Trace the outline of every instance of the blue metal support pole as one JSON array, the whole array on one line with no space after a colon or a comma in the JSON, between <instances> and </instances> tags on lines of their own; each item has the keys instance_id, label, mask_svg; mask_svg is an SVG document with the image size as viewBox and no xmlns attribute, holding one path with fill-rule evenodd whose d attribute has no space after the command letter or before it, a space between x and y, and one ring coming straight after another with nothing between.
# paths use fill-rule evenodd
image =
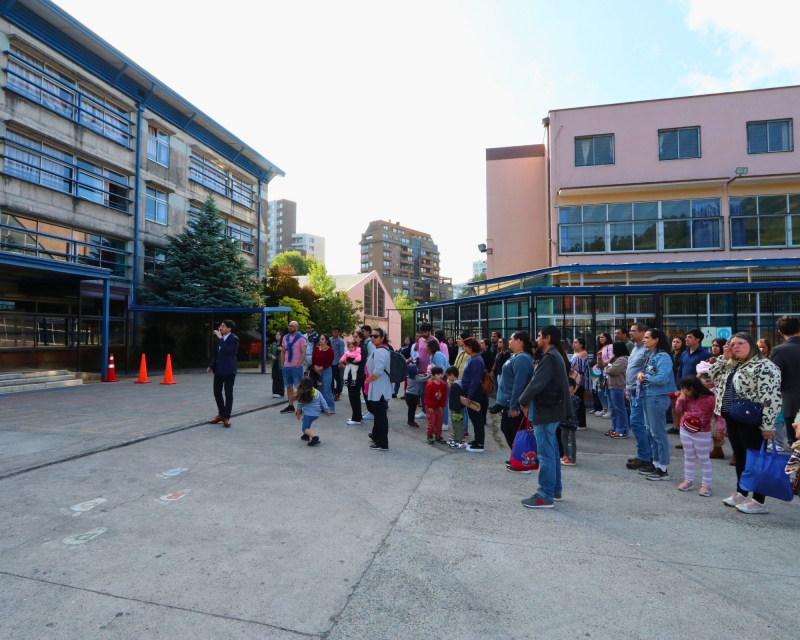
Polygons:
<instances>
[{"instance_id":1,"label":"blue metal support pole","mask_svg":"<svg viewBox=\"0 0 800 640\"><path fill-rule=\"evenodd\" d=\"M266 309L262 310L261 327L262 338L261 353L261 373L264 374L266 373L267 346L267 337L266 333L267 329L267 314Z\"/></svg>"},{"instance_id":2,"label":"blue metal support pole","mask_svg":"<svg viewBox=\"0 0 800 640\"><path fill-rule=\"evenodd\" d=\"M134 228L133 239L134 243L133 254L132 293L132 300L135 305L138 282L138 268L139 246L138 236L139 230L140 196L141 160L142 126L142 116L144 109L144 105L140 103L137 106L137 120L136 124L137 130L136 157L134 197Z\"/></svg>"},{"instance_id":3,"label":"blue metal support pole","mask_svg":"<svg viewBox=\"0 0 800 640\"><path fill-rule=\"evenodd\" d=\"M261 193L262 183L262 179L259 177L257 188L258 188L257 197L257 248L256 252L257 272L257 277L260 278L261 274L261 264L260 260L261 246L260 238L261 238L262 203Z\"/></svg>"},{"instance_id":4,"label":"blue metal support pole","mask_svg":"<svg viewBox=\"0 0 800 640\"><path fill-rule=\"evenodd\" d=\"M109 348L109 325L110 303L110 277L103 280L102 322L101 335L101 369L102 381L106 381L108 372Z\"/></svg>"}]
</instances>

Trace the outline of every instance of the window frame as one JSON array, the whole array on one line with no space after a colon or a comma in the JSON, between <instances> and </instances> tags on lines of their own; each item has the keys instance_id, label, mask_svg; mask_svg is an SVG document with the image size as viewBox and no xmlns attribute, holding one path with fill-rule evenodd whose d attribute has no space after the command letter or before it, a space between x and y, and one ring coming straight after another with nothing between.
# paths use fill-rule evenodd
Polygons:
<instances>
[{"instance_id":1,"label":"window frame","mask_svg":"<svg viewBox=\"0 0 800 640\"><path fill-rule=\"evenodd\" d=\"M168 223L168 193L149 185L145 185L145 220L166 226ZM154 217L150 217L149 213L151 206L152 201L152 209L154 213ZM159 213L163 210L163 220L160 218Z\"/></svg>"},{"instance_id":2,"label":"window frame","mask_svg":"<svg viewBox=\"0 0 800 640\"><path fill-rule=\"evenodd\" d=\"M147 158L162 166L169 167L170 136L155 126L148 124L148 133ZM163 147L166 151L166 161L162 162L160 158L160 152ZM154 151L151 155L151 140Z\"/></svg>"},{"instance_id":3,"label":"window frame","mask_svg":"<svg viewBox=\"0 0 800 640\"><path fill-rule=\"evenodd\" d=\"M747 151L748 155L759 155L775 153L794 152L793 137L793 118L781 118L778 119L751 121L746 122L746 129ZM788 140L788 148L779 150L771 151L769 141L769 124L780 122L787 122L789 131ZM750 127L757 125L766 125L767 129L767 151L751 151Z\"/></svg>"},{"instance_id":4,"label":"window frame","mask_svg":"<svg viewBox=\"0 0 800 640\"><path fill-rule=\"evenodd\" d=\"M792 212L791 200L792 196L797 197L800 201L800 194L785 193L787 194L765 194L749 196L729 196L729 237L731 250L738 251L748 250L793 249L800 247L800 208ZM775 219L783 218L784 244L762 244L761 239L763 231L761 221L777 220ZM744 228L741 232L747 235L746 220L755 220L755 234L758 239L757 244L751 245L734 244L734 233L739 221ZM779 213L761 213L760 198L775 198L782 197L786 199L786 210ZM732 211L735 201L740 201L752 197L756 202L756 213L747 215L734 215ZM794 234L798 234L798 243L792 243ZM797 229L794 224L796 217Z\"/></svg>"},{"instance_id":5,"label":"window frame","mask_svg":"<svg viewBox=\"0 0 800 640\"><path fill-rule=\"evenodd\" d=\"M615 133L606 133L604 134L597 134L582 136L575 136L573 145L575 154L575 167L590 167L614 165L616 160L615 139ZM610 138L611 162L605 163L597 163L595 160L595 140L599 138L606 138L606 137ZM591 152L593 161L590 163L580 164L578 162L577 142L584 140L592 140L592 147Z\"/></svg>"},{"instance_id":6,"label":"window frame","mask_svg":"<svg viewBox=\"0 0 800 640\"><path fill-rule=\"evenodd\" d=\"M692 159L698 159L702 157L701 136L701 128L700 124L695 126L681 127L662 129L658 130L659 161L670 161ZM697 156L681 156L680 149L680 131L696 130L697 134ZM660 150L661 148L661 143L660 136L665 133L670 133L674 132L678 134L677 147L677 157L673 158L662 158Z\"/></svg>"}]
</instances>

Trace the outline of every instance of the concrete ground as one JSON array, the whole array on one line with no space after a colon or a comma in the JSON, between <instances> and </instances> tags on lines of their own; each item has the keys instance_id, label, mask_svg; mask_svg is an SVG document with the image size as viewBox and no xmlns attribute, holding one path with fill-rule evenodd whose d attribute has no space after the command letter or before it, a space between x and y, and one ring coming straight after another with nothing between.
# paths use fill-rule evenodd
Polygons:
<instances>
[{"instance_id":1,"label":"concrete ground","mask_svg":"<svg viewBox=\"0 0 800 640\"><path fill-rule=\"evenodd\" d=\"M337 403L337 415L314 423L323 443L312 449L299 439L299 421L273 407L237 417L232 429L203 425L0 479L0 638L408 638L797 638L796 562L791 549L800 521L799 505L769 501L770 515L748 517L720 504L736 483L728 461L714 461L714 496L710 499L675 491L682 476L680 451L674 451L671 482L651 483L623 466L634 450L633 440L611 441L601 435L610 421L590 418L590 430L578 433L578 466L564 469L564 501L551 510L525 510L519 501L536 491L536 475L511 475L503 466L509 450L490 437L482 456L426 444L423 433L405 427L403 400L391 401L389 453L369 451L368 426L347 427L347 402ZM21 395L62 415L55 391ZM149 404L130 400L128 419L161 404L154 392Z\"/></svg>"}]
</instances>

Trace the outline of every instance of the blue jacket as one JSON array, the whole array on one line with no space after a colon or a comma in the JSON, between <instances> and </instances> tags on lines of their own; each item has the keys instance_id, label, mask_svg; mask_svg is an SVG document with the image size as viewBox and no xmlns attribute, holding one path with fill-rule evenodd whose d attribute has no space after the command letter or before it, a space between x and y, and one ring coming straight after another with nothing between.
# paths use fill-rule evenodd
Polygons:
<instances>
[{"instance_id":1,"label":"blue jacket","mask_svg":"<svg viewBox=\"0 0 800 640\"><path fill-rule=\"evenodd\" d=\"M482 399L484 393L479 385L485 369L484 359L478 354L470 357L465 366L462 376L462 389L467 398L471 400L475 398Z\"/></svg>"},{"instance_id":2,"label":"blue jacket","mask_svg":"<svg viewBox=\"0 0 800 640\"><path fill-rule=\"evenodd\" d=\"M235 375L237 372L237 355L239 344L239 340L237 336L230 332L226 339L220 338L218 340L217 348L213 355L213 358L209 366L216 375Z\"/></svg>"},{"instance_id":3,"label":"blue jacket","mask_svg":"<svg viewBox=\"0 0 800 640\"><path fill-rule=\"evenodd\" d=\"M527 352L521 352L510 357L502 367L502 376L496 399L498 405L520 412L519 398L522 393L532 378L534 365L533 358Z\"/></svg>"},{"instance_id":4,"label":"blue jacket","mask_svg":"<svg viewBox=\"0 0 800 640\"><path fill-rule=\"evenodd\" d=\"M685 349L681 355L680 363L678 371L678 379L688 376L697 376L696 369L698 363L709 360L711 355L704 347L700 347L691 354L689 348Z\"/></svg>"},{"instance_id":5,"label":"blue jacket","mask_svg":"<svg viewBox=\"0 0 800 640\"><path fill-rule=\"evenodd\" d=\"M674 390L673 365L672 360L669 354L663 351L652 352L646 361L643 370L645 375L646 385L643 386L644 392L649 396L668 394Z\"/></svg>"},{"instance_id":6,"label":"blue jacket","mask_svg":"<svg viewBox=\"0 0 800 640\"><path fill-rule=\"evenodd\" d=\"M308 403L303 403L295 401L295 408L302 411L305 416L312 417L319 417L324 412L330 410L323 396L317 389L313 389L313 394L312 401Z\"/></svg>"},{"instance_id":7,"label":"blue jacket","mask_svg":"<svg viewBox=\"0 0 800 640\"><path fill-rule=\"evenodd\" d=\"M330 345L334 350L334 361L336 367L338 364L345 352L345 343L341 337L336 339L330 338Z\"/></svg>"}]
</instances>

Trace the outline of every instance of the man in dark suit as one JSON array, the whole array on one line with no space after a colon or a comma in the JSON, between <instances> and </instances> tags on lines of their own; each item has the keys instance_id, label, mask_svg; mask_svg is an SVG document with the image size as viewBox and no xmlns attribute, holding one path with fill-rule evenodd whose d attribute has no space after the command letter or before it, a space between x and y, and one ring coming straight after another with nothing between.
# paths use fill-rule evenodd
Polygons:
<instances>
[{"instance_id":1,"label":"man in dark suit","mask_svg":"<svg viewBox=\"0 0 800 640\"><path fill-rule=\"evenodd\" d=\"M214 373L213 390L218 409L218 415L208 423L212 424L223 423L224 427L229 428L233 397L233 388L237 370L237 355L239 344L239 338L232 333L235 328L235 323L231 320L223 320L214 334L218 339L217 349L206 373ZM226 395L223 401L223 387Z\"/></svg>"},{"instance_id":2,"label":"man in dark suit","mask_svg":"<svg viewBox=\"0 0 800 640\"><path fill-rule=\"evenodd\" d=\"M781 425L776 425L776 435L775 439L778 445L784 448L795 440L795 434L792 425L800 408L800 318L793 316L783 316L777 320L777 328L780 335L785 339L784 343L773 348L770 354L770 359L781 371L781 388L785 426L780 432Z\"/></svg>"}]
</instances>

